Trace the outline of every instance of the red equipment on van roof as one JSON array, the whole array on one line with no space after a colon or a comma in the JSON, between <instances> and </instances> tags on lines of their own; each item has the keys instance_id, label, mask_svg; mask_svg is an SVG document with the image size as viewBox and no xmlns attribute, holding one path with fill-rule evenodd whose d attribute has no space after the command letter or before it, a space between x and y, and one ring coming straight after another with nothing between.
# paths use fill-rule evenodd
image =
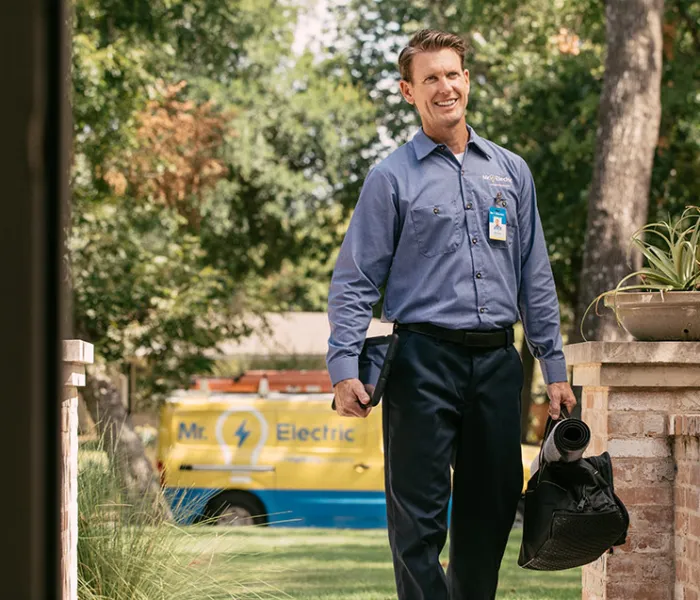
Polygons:
<instances>
[{"instance_id":1,"label":"red equipment on van roof","mask_svg":"<svg viewBox=\"0 0 700 600\"><path fill-rule=\"evenodd\" d=\"M333 391L333 387L328 372L324 370L251 370L236 378L195 377L189 389L214 392L233 393L256 393L260 391L262 379L267 379L267 390L271 392L300 393L329 393Z\"/></svg>"}]
</instances>

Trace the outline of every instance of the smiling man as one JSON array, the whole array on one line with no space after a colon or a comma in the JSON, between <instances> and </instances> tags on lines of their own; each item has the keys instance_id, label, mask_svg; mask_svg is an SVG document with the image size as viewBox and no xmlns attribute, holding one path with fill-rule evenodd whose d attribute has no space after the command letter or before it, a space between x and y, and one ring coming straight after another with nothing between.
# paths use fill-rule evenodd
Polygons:
<instances>
[{"instance_id":1,"label":"smiling man","mask_svg":"<svg viewBox=\"0 0 700 600\"><path fill-rule=\"evenodd\" d=\"M479 136L465 121L469 90L469 72L463 68L465 45L460 38L448 33L425 29L415 34L399 56L402 96L419 111L422 127L414 138L377 165L367 176L334 270L329 298L331 333L327 363L334 386L337 411L342 416L366 417L369 397L358 377L358 358L381 285L385 285L384 318L394 323L400 342L383 401L387 517L399 599L404 600L487 600L495 598L499 569L522 487L522 466L520 452L520 394L523 380L522 365L513 343L513 325L521 319L529 346L540 362L550 400L550 414L556 418L563 402L571 411L576 401L569 385L561 341L558 303L537 206L532 175L522 158ZM438 558L446 540L450 494L452 498L449 569L446 575Z\"/></svg>"}]
</instances>

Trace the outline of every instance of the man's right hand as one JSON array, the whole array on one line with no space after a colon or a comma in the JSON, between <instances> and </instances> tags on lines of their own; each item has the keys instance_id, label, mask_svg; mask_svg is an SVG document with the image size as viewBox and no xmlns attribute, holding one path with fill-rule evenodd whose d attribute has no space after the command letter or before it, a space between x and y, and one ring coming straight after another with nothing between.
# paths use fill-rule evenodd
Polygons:
<instances>
[{"instance_id":1,"label":"man's right hand","mask_svg":"<svg viewBox=\"0 0 700 600\"><path fill-rule=\"evenodd\" d=\"M359 379L348 379L339 382L334 386L336 411L340 416L365 418L369 415L372 409L370 405L370 397L365 387Z\"/></svg>"}]
</instances>

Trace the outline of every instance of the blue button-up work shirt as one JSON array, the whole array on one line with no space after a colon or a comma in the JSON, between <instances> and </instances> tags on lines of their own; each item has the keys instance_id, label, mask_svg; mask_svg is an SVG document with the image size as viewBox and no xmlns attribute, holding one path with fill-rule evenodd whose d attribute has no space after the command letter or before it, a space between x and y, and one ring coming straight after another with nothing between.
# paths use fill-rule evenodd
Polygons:
<instances>
[{"instance_id":1,"label":"blue button-up work shirt","mask_svg":"<svg viewBox=\"0 0 700 600\"><path fill-rule=\"evenodd\" d=\"M559 306L536 202L535 184L524 159L479 136L469 127L469 140L461 165L449 148L433 142L422 130L372 169L367 176L338 257L331 282L328 307L331 332L327 362L333 384L345 379L358 378L358 359L372 315L372 306L380 299L380 287L386 283L382 318L401 323L430 323L452 329L489 330L509 326L521 319L530 349L539 360L546 383L568 380L561 339ZM501 241L489 237L489 214L491 206L505 208L507 240Z\"/></svg>"}]
</instances>

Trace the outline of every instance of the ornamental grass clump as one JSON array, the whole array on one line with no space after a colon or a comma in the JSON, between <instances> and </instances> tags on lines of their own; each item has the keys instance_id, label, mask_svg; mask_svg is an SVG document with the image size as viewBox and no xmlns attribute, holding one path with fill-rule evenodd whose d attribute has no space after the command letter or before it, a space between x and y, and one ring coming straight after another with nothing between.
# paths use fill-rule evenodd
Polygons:
<instances>
[{"instance_id":1,"label":"ornamental grass clump","mask_svg":"<svg viewBox=\"0 0 700 600\"><path fill-rule=\"evenodd\" d=\"M103 451L81 452L79 476L78 596L80 600L197 600L235 598L212 574L208 557L203 555L193 556L187 542L187 532L167 521L160 512L131 506L124 503L125 494L120 488L116 474L109 464Z\"/></svg>"}]
</instances>

